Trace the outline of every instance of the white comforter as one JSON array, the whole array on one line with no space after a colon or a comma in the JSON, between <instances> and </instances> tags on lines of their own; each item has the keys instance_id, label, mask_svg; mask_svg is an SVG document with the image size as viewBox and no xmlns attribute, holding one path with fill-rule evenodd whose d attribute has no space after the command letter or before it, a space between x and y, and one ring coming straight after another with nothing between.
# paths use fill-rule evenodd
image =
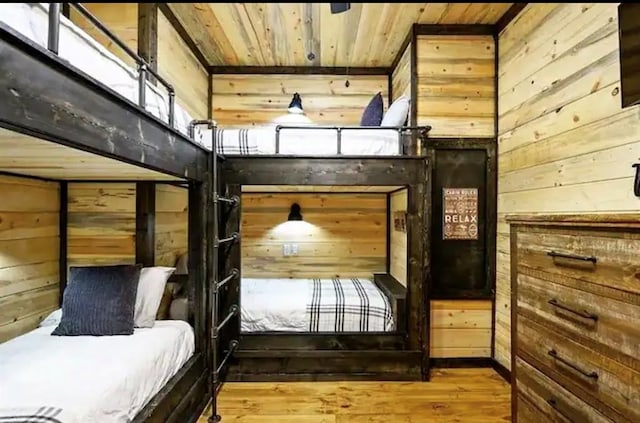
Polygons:
<instances>
[{"instance_id":1,"label":"white comforter","mask_svg":"<svg viewBox=\"0 0 640 423\"><path fill-rule=\"evenodd\" d=\"M395 330L395 322L389 300L371 280L354 278L348 279L262 279L242 278L241 283L241 331L248 332L278 331L283 332L383 332Z\"/></svg>"},{"instance_id":2,"label":"white comforter","mask_svg":"<svg viewBox=\"0 0 640 423\"><path fill-rule=\"evenodd\" d=\"M2 417L32 413L40 407L48 407L61 410L55 417L60 423L102 423L129 422L184 364L193 355L195 346L193 329L188 323L180 321L157 321L153 328L138 328L131 336L51 336L54 326L42 327L0 345L0 421L4 421ZM7 420L16 423L41 420Z\"/></svg>"},{"instance_id":3,"label":"white comforter","mask_svg":"<svg viewBox=\"0 0 640 423\"><path fill-rule=\"evenodd\" d=\"M307 129L281 129L279 148L276 153L276 125L266 125L247 129L217 128L218 153L232 155L274 154L291 155L338 155L337 140L337 134L336 130L319 128ZM355 129L343 131L341 137L341 155L383 155L387 156L400 154L400 143L397 131L392 129ZM201 137L197 140L211 151L212 147L211 130L201 128Z\"/></svg>"},{"instance_id":4,"label":"white comforter","mask_svg":"<svg viewBox=\"0 0 640 423\"><path fill-rule=\"evenodd\" d=\"M65 17L63 15L60 22L59 49L58 55L80 70L111 88L134 103L138 104L138 76L137 71L128 66L121 60ZM46 49L48 37L48 3L0 3L0 22L4 23ZM146 110L162 120L168 123L169 110L167 93L147 82L146 91ZM175 107L175 127L184 134L188 136L188 126L193 118L176 102Z\"/></svg>"}]
</instances>

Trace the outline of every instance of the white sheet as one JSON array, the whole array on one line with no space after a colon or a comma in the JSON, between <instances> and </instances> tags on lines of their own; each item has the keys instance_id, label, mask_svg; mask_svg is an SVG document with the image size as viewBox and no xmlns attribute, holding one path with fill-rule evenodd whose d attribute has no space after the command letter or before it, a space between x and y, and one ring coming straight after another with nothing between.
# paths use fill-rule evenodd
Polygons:
<instances>
[{"instance_id":1,"label":"white sheet","mask_svg":"<svg viewBox=\"0 0 640 423\"><path fill-rule=\"evenodd\" d=\"M129 422L184 364L193 355L195 346L193 329L188 323L180 321L157 321L153 328L135 329L134 335L97 337L87 336L51 336L54 326L42 327L0 345L0 415L7 414L8 409L46 406L63 408L62 413L56 417L64 423L114 423Z\"/></svg>"},{"instance_id":2,"label":"white sheet","mask_svg":"<svg viewBox=\"0 0 640 423\"><path fill-rule=\"evenodd\" d=\"M61 21L59 39L59 56L90 76L103 83L133 102L138 105L138 77L137 70L132 69L121 60L65 17L61 15ZM0 21L14 29L46 49L48 37L48 3L0 3ZM147 83L146 92L146 110L167 123L169 114L168 95L165 90ZM175 106L175 126L179 131L188 136L188 126L192 118L176 101Z\"/></svg>"},{"instance_id":3,"label":"white sheet","mask_svg":"<svg viewBox=\"0 0 640 423\"><path fill-rule=\"evenodd\" d=\"M223 154L262 155L333 155L337 154L337 130L316 128L310 129L282 129L280 133L280 141L279 152L276 154L276 125L266 125L257 127L241 129L233 128L220 128L222 135L217 138L222 145L218 147L218 152ZM341 137L341 155L380 155L389 156L400 155L400 143L397 131L392 129L355 129L343 131ZM202 128L199 142L208 149L212 149L212 143L211 130Z\"/></svg>"},{"instance_id":4,"label":"white sheet","mask_svg":"<svg viewBox=\"0 0 640 423\"><path fill-rule=\"evenodd\" d=\"M345 332L392 331L396 329L389 300L370 279L358 279L361 290L352 290L352 279L265 279L243 278L241 282L241 332L263 332L268 331L291 332ZM322 295L314 294L314 282L316 288L320 288ZM335 330L337 321L342 330ZM338 287L342 288L338 292L333 288Z\"/></svg>"}]
</instances>

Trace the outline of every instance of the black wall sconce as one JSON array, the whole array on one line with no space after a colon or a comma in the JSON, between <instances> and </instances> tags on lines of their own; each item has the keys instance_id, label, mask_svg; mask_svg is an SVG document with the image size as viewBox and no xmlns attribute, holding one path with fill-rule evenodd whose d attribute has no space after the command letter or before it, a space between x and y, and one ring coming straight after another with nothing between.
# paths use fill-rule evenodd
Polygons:
<instances>
[{"instance_id":1,"label":"black wall sconce","mask_svg":"<svg viewBox=\"0 0 640 423\"><path fill-rule=\"evenodd\" d=\"M290 212L288 216L288 221L302 221L303 219L302 215L301 214L301 208L299 204L294 202L291 206Z\"/></svg>"},{"instance_id":2,"label":"black wall sconce","mask_svg":"<svg viewBox=\"0 0 640 423\"><path fill-rule=\"evenodd\" d=\"M634 192L635 196L640 197L640 163L637 163L632 166L636 169L634 184Z\"/></svg>"},{"instance_id":3,"label":"black wall sconce","mask_svg":"<svg viewBox=\"0 0 640 423\"><path fill-rule=\"evenodd\" d=\"M301 114L304 113L302 105L301 97L300 96L298 92L294 93L293 97L289 105L288 110L291 113Z\"/></svg>"}]
</instances>

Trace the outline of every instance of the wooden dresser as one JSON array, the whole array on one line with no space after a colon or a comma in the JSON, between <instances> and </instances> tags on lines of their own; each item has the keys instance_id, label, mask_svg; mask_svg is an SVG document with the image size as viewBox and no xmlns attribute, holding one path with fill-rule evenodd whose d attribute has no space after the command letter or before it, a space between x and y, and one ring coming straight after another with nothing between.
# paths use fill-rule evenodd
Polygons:
<instances>
[{"instance_id":1,"label":"wooden dresser","mask_svg":"<svg viewBox=\"0 0 640 423\"><path fill-rule=\"evenodd\" d=\"M640 423L640 214L632 215L589 215L509 216L508 221L511 225L512 392L514 422L525 423L564 422L583 423Z\"/></svg>"}]
</instances>

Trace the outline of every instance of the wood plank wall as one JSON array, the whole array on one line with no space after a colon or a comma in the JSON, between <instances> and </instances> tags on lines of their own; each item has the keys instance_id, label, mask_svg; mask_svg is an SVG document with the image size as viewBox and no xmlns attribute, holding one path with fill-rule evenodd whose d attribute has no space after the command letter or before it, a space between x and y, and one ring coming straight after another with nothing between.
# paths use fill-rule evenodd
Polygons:
<instances>
[{"instance_id":1,"label":"wood plank wall","mask_svg":"<svg viewBox=\"0 0 640 423\"><path fill-rule=\"evenodd\" d=\"M156 189L155 241L155 264L159 266L167 266L171 267L175 266L177 259L188 251L188 191L186 188L165 184L157 184Z\"/></svg>"},{"instance_id":2,"label":"wood plank wall","mask_svg":"<svg viewBox=\"0 0 640 423\"><path fill-rule=\"evenodd\" d=\"M620 74L617 25L617 4L598 3L568 4L531 4L500 34L499 83L499 156L497 268L498 273L495 354L498 361L506 367L510 367L510 285L509 228L504 219L508 213L597 213L638 211L640 200L633 195L633 163L637 162L640 149L640 111L637 107L621 109Z\"/></svg>"},{"instance_id":3,"label":"wood plank wall","mask_svg":"<svg viewBox=\"0 0 640 423\"><path fill-rule=\"evenodd\" d=\"M392 74L392 99L394 100L403 95L411 96L411 81L412 77L411 72L411 43L409 43L405 50Z\"/></svg>"},{"instance_id":4,"label":"wood plank wall","mask_svg":"<svg viewBox=\"0 0 640 423\"><path fill-rule=\"evenodd\" d=\"M138 7L137 3L82 3L86 8L112 31L120 40L124 41L126 45L134 51L137 51L138 45ZM75 24L130 66L135 66L135 62L119 47L92 24L76 11L74 7L70 7L70 19Z\"/></svg>"},{"instance_id":5,"label":"wood plank wall","mask_svg":"<svg viewBox=\"0 0 640 423\"><path fill-rule=\"evenodd\" d=\"M37 327L41 320L59 306L59 185L55 183L0 175L0 343L25 333Z\"/></svg>"},{"instance_id":6,"label":"wood plank wall","mask_svg":"<svg viewBox=\"0 0 640 423\"><path fill-rule=\"evenodd\" d=\"M301 96L303 106L306 116L315 123L324 124L359 125L365 107L376 93L381 92L384 100L385 111L388 107L388 77L384 75L364 76L324 75L229 75L213 74L212 79L213 88L212 105L214 118L221 126L249 126L265 124L276 118L288 114L287 109L294 93L298 92ZM344 86L348 79L349 87Z\"/></svg>"},{"instance_id":7,"label":"wood plank wall","mask_svg":"<svg viewBox=\"0 0 640 423\"><path fill-rule=\"evenodd\" d=\"M67 260L69 266L78 265L109 264L135 264L136 191L134 183L68 183L68 226L67 230L68 242Z\"/></svg>"},{"instance_id":8,"label":"wood plank wall","mask_svg":"<svg viewBox=\"0 0 640 423\"><path fill-rule=\"evenodd\" d=\"M408 205L408 191L406 189L390 194L390 210L388 223L390 230L389 256L390 274L403 285L407 286L407 233L400 231L394 230L394 214L397 210L406 212Z\"/></svg>"},{"instance_id":9,"label":"wood plank wall","mask_svg":"<svg viewBox=\"0 0 640 423\"><path fill-rule=\"evenodd\" d=\"M241 237L242 277L288 278L331 277L373 277L373 272L384 272L386 267L386 194L320 194L290 193L282 194L242 193ZM287 222L290 207L295 201L300 205L304 222ZM298 244L299 255L283 257L282 249L285 242Z\"/></svg>"},{"instance_id":10,"label":"wood plank wall","mask_svg":"<svg viewBox=\"0 0 640 423\"><path fill-rule=\"evenodd\" d=\"M433 300L431 304L430 356L434 358L452 358L491 357L492 307L492 302L484 300Z\"/></svg>"},{"instance_id":11,"label":"wood plank wall","mask_svg":"<svg viewBox=\"0 0 640 423\"><path fill-rule=\"evenodd\" d=\"M200 63L172 26L163 13L159 11L158 16L158 72L172 84L176 92L176 102L182 106L189 113L193 119L207 119L208 107L208 72Z\"/></svg>"},{"instance_id":12,"label":"wood plank wall","mask_svg":"<svg viewBox=\"0 0 640 423\"><path fill-rule=\"evenodd\" d=\"M419 35L417 42L417 119L418 125L432 125L430 137L495 137L494 118L495 111L494 64L495 49L493 36Z\"/></svg>"}]
</instances>

